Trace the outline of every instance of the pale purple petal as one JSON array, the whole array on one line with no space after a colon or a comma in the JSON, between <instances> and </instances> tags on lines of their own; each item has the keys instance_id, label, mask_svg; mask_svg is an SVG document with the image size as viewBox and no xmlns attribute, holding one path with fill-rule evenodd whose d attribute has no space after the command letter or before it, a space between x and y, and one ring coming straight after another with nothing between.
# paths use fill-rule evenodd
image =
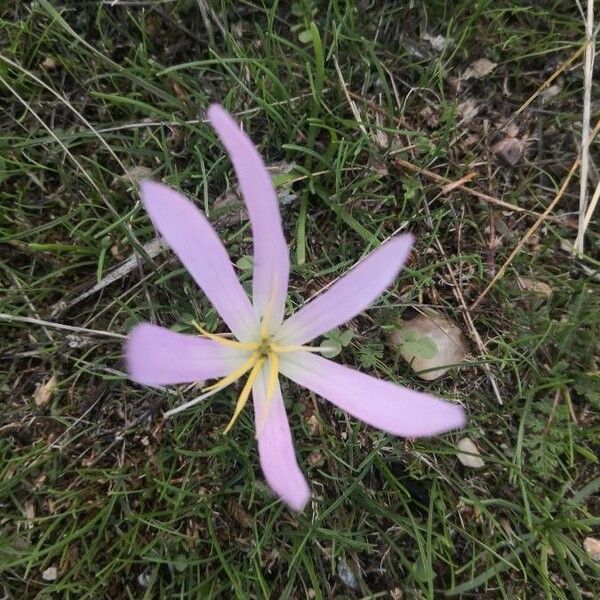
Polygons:
<instances>
[{"instance_id":1,"label":"pale purple petal","mask_svg":"<svg viewBox=\"0 0 600 600\"><path fill-rule=\"evenodd\" d=\"M191 202L174 190L164 184L144 180L141 184L142 199L148 213L156 228L207 296L223 320L239 340L250 340L256 333L256 319L249 299L236 276L228 255L219 238L201 211Z\"/></svg>"},{"instance_id":2,"label":"pale purple petal","mask_svg":"<svg viewBox=\"0 0 600 600\"><path fill-rule=\"evenodd\" d=\"M465 415L461 406L447 402L425 393L414 391L392 383L367 375L324 358L307 352L297 352L282 356L280 364L280 372L300 385L309 389L355 417L372 426L392 434L407 437L423 437L436 435L465 425Z\"/></svg>"},{"instance_id":3,"label":"pale purple petal","mask_svg":"<svg viewBox=\"0 0 600 600\"><path fill-rule=\"evenodd\" d=\"M147 323L135 326L131 331L125 346L125 357L128 372L132 380L145 385L164 385L195 382L224 376L238 368L248 358L248 353L231 348L227 348L211 340L194 335L186 335L173 332L165 328Z\"/></svg>"},{"instance_id":4,"label":"pale purple petal","mask_svg":"<svg viewBox=\"0 0 600 600\"><path fill-rule=\"evenodd\" d=\"M280 324L283 318L289 273L289 252L283 233L281 219L276 194L269 174L260 155L250 139L239 127L229 114L220 106L215 104L210 107L207 113L209 120L229 154L236 173L241 191L249 213L253 235L254 272L253 277L253 303L259 317L269 310L271 331Z\"/></svg>"},{"instance_id":5,"label":"pale purple petal","mask_svg":"<svg viewBox=\"0 0 600 600\"><path fill-rule=\"evenodd\" d=\"M305 306L285 321L277 335L277 340L282 343L295 344L304 344L346 322L367 308L393 282L406 260L414 241L413 234L406 234L386 242L372 252L326 291Z\"/></svg>"},{"instance_id":6,"label":"pale purple petal","mask_svg":"<svg viewBox=\"0 0 600 600\"><path fill-rule=\"evenodd\" d=\"M282 398L279 383L277 384L274 395L268 404L266 397L267 392L266 388L267 375L264 367L253 387L253 398L258 436L258 449L262 471L269 486L289 507L296 511L301 511L310 499L310 490L297 461L291 433ZM265 409L269 410L265 419Z\"/></svg>"}]
</instances>

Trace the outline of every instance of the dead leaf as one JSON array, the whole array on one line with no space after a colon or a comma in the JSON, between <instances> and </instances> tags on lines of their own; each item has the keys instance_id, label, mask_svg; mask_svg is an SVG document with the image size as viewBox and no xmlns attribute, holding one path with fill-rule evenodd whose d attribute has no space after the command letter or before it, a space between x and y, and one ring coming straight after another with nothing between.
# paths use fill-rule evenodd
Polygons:
<instances>
[{"instance_id":1,"label":"dead leaf","mask_svg":"<svg viewBox=\"0 0 600 600\"><path fill-rule=\"evenodd\" d=\"M480 111L480 107L478 106L473 98L468 98L460 103L457 108L457 112L461 119L461 124L467 124L471 122Z\"/></svg>"},{"instance_id":2,"label":"dead leaf","mask_svg":"<svg viewBox=\"0 0 600 600\"><path fill-rule=\"evenodd\" d=\"M506 133L507 137L517 137L519 133L519 127L514 123L510 123L506 129Z\"/></svg>"},{"instance_id":3,"label":"dead leaf","mask_svg":"<svg viewBox=\"0 0 600 600\"><path fill-rule=\"evenodd\" d=\"M402 600L403 596L403 593L400 587L395 587L395 588L389 591L391 599L394 600Z\"/></svg>"},{"instance_id":4,"label":"dead leaf","mask_svg":"<svg viewBox=\"0 0 600 600\"><path fill-rule=\"evenodd\" d=\"M485 58L481 58L472 62L469 67L467 67L461 76L461 79L467 80L472 78L477 79L483 78L493 72L497 65L497 64Z\"/></svg>"},{"instance_id":5,"label":"dead leaf","mask_svg":"<svg viewBox=\"0 0 600 600\"><path fill-rule=\"evenodd\" d=\"M586 537L583 542L583 547L592 560L600 562L600 540L592 537Z\"/></svg>"},{"instance_id":6,"label":"dead leaf","mask_svg":"<svg viewBox=\"0 0 600 600\"><path fill-rule=\"evenodd\" d=\"M477 176L477 172L470 172L459 179L442 186L441 191L442 194L446 194L452 191L458 187L473 180Z\"/></svg>"},{"instance_id":7,"label":"dead leaf","mask_svg":"<svg viewBox=\"0 0 600 600\"><path fill-rule=\"evenodd\" d=\"M506 137L493 145L491 151L506 163L507 165L512 166L516 165L522 157L524 147L522 141L515 137Z\"/></svg>"},{"instance_id":8,"label":"dead leaf","mask_svg":"<svg viewBox=\"0 0 600 600\"><path fill-rule=\"evenodd\" d=\"M438 52L441 52L449 48L453 45L454 41L452 38L446 38L442 35L432 36L428 33L423 33L422 38L430 44L432 48Z\"/></svg>"},{"instance_id":9,"label":"dead leaf","mask_svg":"<svg viewBox=\"0 0 600 600\"><path fill-rule=\"evenodd\" d=\"M56 580L58 576L58 572L57 567L53 566L51 566L44 570L42 574L42 579L45 581L54 581Z\"/></svg>"},{"instance_id":10,"label":"dead leaf","mask_svg":"<svg viewBox=\"0 0 600 600\"><path fill-rule=\"evenodd\" d=\"M313 437L322 433L322 428L320 420L318 419L316 415L312 414L307 420L309 430L309 434Z\"/></svg>"},{"instance_id":11,"label":"dead leaf","mask_svg":"<svg viewBox=\"0 0 600 600\"><path fill-rule=\"evenodd\" d=\"M230 514L238 524L247 529L252 529L254 521L252 517L240 504L232 500L227 503L227 509Z\"/></svg>"},{"instance_id":12,"label":"dead leaf","mask_svg":"<svg viewBox=\"0 0 600 600\"><path fill-rule=\"evenodd\" d=\"M153 173L152 169L142 165L134 167L127 171L122 175L115 177L112 182L112 188L120 181L129 184L134 184L139 182L140 180L152 177Z\"/></svg>"},{"instance_id":13,"label":"dead leaf","mask_svg":"<svg viewBox=\"0 0 600 600\"><path fill-rule=\"evenodd\" d=\"M517 280L519 287L523 290L531 293L537 295L547 298L551 296L553 291L550 285L542 281L533 278L525 277L518 277Z\"/></svg>"},{"instance_id":14,"label":"dead leaf","mask_svg":"<svg viewBox=\"0 0 600 600\"><path fill-rule=\"evenodd\" d=\"M170 83L171 87L178 98L184 102L186 102L189 100L189 96L183 87L175 80L171 80Z\"/></svg>"},{"instance_id":15,"label":"dead leaf","mask_svg":"<svg viewBox=\"0 0 600 600\"><path fill-rule=\"evenodd\" d=\"M550 86L541 93L540 96L543 102L550 100L561 93L562 89L561 85L557 83Z\"/></svg>"},{"instance_id":16,"label":"dead leaf","mask_svg":"<svg viewBox=\"0 0 600 600\"><path fill-rule=\"evenodd\" d=\"M382 129L383 125L383 119L380 113L375 113L375 123L376 129L371 135L372 140L380 150L387 150L389 147L389 137L387 133Z\"/></svg>"},{"instance_id":17,"label":"dead leaf","mask_svg":"<svg viewBox=\"0 0 600 600\"><path fill-rule=\"evenodd\" d=\"M460 451L457 455L458 459L464 466L477 469L484 467L485 464L475 443L469 438L465 437L458 441L457 447Z\"/></svg>"},{"instance_id":18,"label":"dead leaf","mask_svg":"<svg viewBox=\"0 0 600 600\"><path fill-rule=\"evenodd\" d=\"M562 250L570 254L575 253L574 246L573 242L572 241L565 238L561 238L560 242L560 246Z\"/></svg>"},{"instance_id":19,"label":"dead leaf","mask_svg":"<svg viewBox=\"0 0 600 600\"><path fill-rule=\"evenodd\" d=\"M419 114L425 121L428 126L432 128L436 128L439 124L440 121L438 113L429 106L425 106L419 113Z\"/></svg>"},{"instance_id":20,"label":"dead leaf","mask_svg":"<svg viewBox=\"0 0 600 600\"><path fill-rule=\"evenodd\" d=\"M390 336L389 342L392 347L397 348L403 359L407 361L419 377L428 381L434 380L444 375L451 366L462 363L466 358L467 346L464 336L460 328L442 314L436 311L429 309L409 320L402 321L399 328L393 331Z\"/></svg>"},{"instance_id":21,"label":"dead leaf","mask_svg":"<svg viewBox=\"0 0 600 600\"><path fill-rule=\"evenodd\" d=\"M25 502L25 511L26 517L28 521L32 521L35 519L36 515L35 503L29 500Z\"/></svg>"},{"instance_id":22,"label":"dead leaf","mask_svg":"<svg viewBox=\"0 0 600 600\"><path fill-rule=\"evenodd\" d=\"M52 375L49 380L42 384L38 384L34 393L34 401L37 407L41 407L46 405L51 400L53 392L57 384L57 380L56 376Z\"/></svg>"},{"instance_id":23,"label":"dead leaf","mask_svg":"<svg viewBox=\"0 0 600 600\"><path fill-rule=\"evenodd\" d=\"M310 466L314 467L318 466L322 466L324 463L324 458L321 452L320 452L316 450L312 452L311 452L309 456L308 457L308 462Z\"/></svg>"}]
</instances>

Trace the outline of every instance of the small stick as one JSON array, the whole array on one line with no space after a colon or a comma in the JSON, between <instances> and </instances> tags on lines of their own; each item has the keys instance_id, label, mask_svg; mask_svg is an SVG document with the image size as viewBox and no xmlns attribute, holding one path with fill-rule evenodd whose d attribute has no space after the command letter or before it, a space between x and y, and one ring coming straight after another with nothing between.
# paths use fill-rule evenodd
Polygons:
<instances>
[{"instance_id":1,"label":"small stick","mask_svg":"<svg viewBox=\"0 0 600 600\"><path fill-rule=\"evenodd\" d=\"M50 327L80 333L110 337L117 339L126 339L127 336L103 330L96 330L62 324L35 318L0 313L0 321L14 322L19 323L27 323L37 325L44 327Z\"/></svg>"},{"instance_id":2,"label":"small stick","mask_svg":"<svg viewBox=\"0 0 600 600\"><path fill-rule=\"evenodd\" d=\"M580 188L578 231L574 246L574 251L580 254L584 251L584 244L586 213L588 197L588 174L590 161L589 152L590 141L591 95L594 58L594 34L593 30L594 0L587 0L586 37L584 67L583 107L582 126Z\"/></svg>"},{"instance_id":3,"label":"small stick","mask_svg":"<svg viewBox=\"0 0 600 600\"><path fill-rule=\"evenodd\" d=\"M333 59L335 68L342 88L346 97L348 103L355 119L358 124L361 131L363 135L367 136L367 132L355 102L352 99L347 87L337 60L336 56L334 54Z\"/></svg>"},{"instance_id":4,"label":"small stick","mask_svg":"<svg viewBox=\"0 0 600 600\"><path fill-rule=\"evenodd\" d=\"M593 195L584 218L583 227L584 234L590 223L593 212L594 212L600 198L600 180L596 187Z\"/></svg>"}]
</instances>

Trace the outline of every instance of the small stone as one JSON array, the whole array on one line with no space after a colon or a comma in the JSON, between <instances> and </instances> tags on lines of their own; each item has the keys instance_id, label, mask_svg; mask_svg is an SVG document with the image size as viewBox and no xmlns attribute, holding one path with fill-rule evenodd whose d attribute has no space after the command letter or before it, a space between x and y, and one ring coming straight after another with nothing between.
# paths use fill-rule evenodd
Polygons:
<instances>
[{"instance_id":1,"label":"small stone","mask_svg":"<svg viewBox=\"0 0 600 600\"><path fill-rule=\"evenodd\" d=\"M475 443L469 438L464 437L458 442L457 447L460 451L457 455L458 460L465 466L470 468L479 469L485 466L485 464Z\"/></svg>"},{"instance_id":2,"label":"small stone","mask_svg":"<svg viewBox=\"0 0 600 600\"><path fill-rule=\"evenodd\" d=\"M522 157L524 148L522 141L515 137L506 137L495 144L491 147L492 152L505 162L508 166L515 166Z\"/></svg>"},{"instance_id":3,"label":"small stone","mask_svg":"<svg viewBox=\"0 0 600 600\"><path fill-rule=\"evenodd\" d=\"M58 572L57 567L53 566L51 566L43 571L42 575L42 579L45 581L54 581L56 580L58 576Z\"/></svg>"},{"instance_id":4,"label":"small stone","mask_svg":"<svg viewBox=\"0 0 600 600\"><path fill-rule=\"evenodd\" d=\"M600 562L600 540L596 538L588 537L583 540L583 547L593 561Z\"/></svg>"},{"instance_id":5,"label":"small stone","mask_svg":"<svg viewBox=\"0 0 600 600\"><path fill-rule=\"evenodd\" d=\"M398 350L403 359L407 361L419 377L428 381L437 379L445 374L450 367L464 362L467 354L467 345L463 333L455 324L442 314L432 310L427 310L410 320L402 321L400 327L392 332L389 339L390 345Z\"/></svg>"},{"instance_id":6,"label":"small stone","mask_svg":"<svg viewBox=\"0 0 600 600\"><path fill-rule=\"evenodd\" d=\"M138 585L143 588L148 588L152 580L152 573L149 569L140 573L137 578Z\"/></svg>"},{"instance_id":7,"label":"small stone","mask_svg":"<svg viewBox=\"0 0 600 600\"><path fill-rule=\"evenodd\" d=\"M351 589L355 590L359 589L358 581L355 575L348 565L340 562L338 565L338 575L340 579L345 585Z\"/></svg>"}]
</instances>

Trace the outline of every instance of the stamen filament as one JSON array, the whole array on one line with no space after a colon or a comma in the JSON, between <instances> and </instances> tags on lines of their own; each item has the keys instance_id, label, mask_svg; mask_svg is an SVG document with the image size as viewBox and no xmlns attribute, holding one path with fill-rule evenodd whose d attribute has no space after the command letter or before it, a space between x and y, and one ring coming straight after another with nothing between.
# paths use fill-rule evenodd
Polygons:
<instances>
[{"instance_id":1,"label":"stamen filament","mask_svg":"<svg viewBox=\"0 0 600 600\"><path fill-rule=\"evenodd\" d=\"M239 416L248 401L253 384L257 377L264 362L264 358L257 358L250 374L241 392L231 419L224 431L224 435L228 433Z\"/></svg>"},{"instance_id":2,"label":"stamen filament","mask_svg":"<svg viewBox=\"0 0 600 600\"><path fill-rule=\"evenodd\" d=\"M279 359L276 353L273 352L269 354L270 361L269 374L266 389L266 398L264 408L262 413L260 416L260 421L257 422L255 429L255 438L258 439L263 429L268 417L278 381L279 367Z\"/></svg>"},{"instance_id":3,"label":"stamen filament","mask_svg":"<svg viewBox=\"0 0 600 600\"><path fill-rule=\"evenodd\" d=\"M338 349L337 348L322 346L290 345L282 345L275 343L271 343L270 347L273 352L280 353L286 353L302 351L311 352L332 352Z\"/></svg>"},{"instance_id":4,"label":"stamen filament","mask_svg":"<svg viewBox=\"0 0 600 600\"><path fill-rule=\"evenodd\" d=\"M241 342L222 337L221 335L211 333L202 328L194 319L191 324L204 336L224 346L234 348L241 350L256 350L259 346L259 344L255 342Z\"/></svg>"},{"instance_id":5,"label":"stamen filament","mask_svg":"<svg viewBox=\"0 0 600 600\"><path fill-rule=\"evenodd\" d=\"M247 361L237 369L228 375L224 377L215 383L202 389L205 391L209 391L215 389L221 389L235 382L254 366L258 358L256 354L254 354L249 357Z\"/></svg>"},{"instance_id":6,"label":"stamen filament","mask_svg":"<svg viewBox=\"0 0 600 600\"><path fill-rule=\"evenodd\" d=\"M278 355L274 352L269 353L270 364L269 369L269 373L267 385L267 402L274 394L276 385L278 380L279 366L279 360Z\"/></svg>"},{"instance_id":7,"label":"stamen filament","mask_svg":"<svg viewBox=\"0 0 600 600\"><path fill-rule=\"evenodd\" d=\"M272 290L269 301L264 311L260 326L260 335L261 339L267 339L269 332L269 328L276 294L275 281L274 281Z\"/></svg>"}]
</instances>

